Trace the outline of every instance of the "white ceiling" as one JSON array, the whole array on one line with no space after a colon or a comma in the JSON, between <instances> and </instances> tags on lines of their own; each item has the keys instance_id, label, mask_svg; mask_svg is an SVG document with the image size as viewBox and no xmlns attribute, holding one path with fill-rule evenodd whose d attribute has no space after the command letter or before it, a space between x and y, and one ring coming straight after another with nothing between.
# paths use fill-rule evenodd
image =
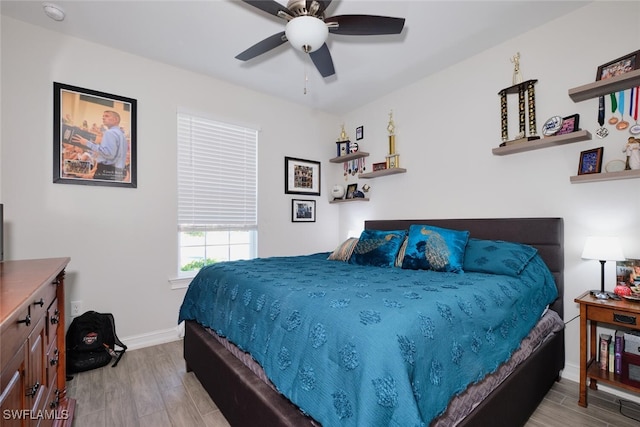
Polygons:
<instances>
[{"instance_id":1,"label":"white ceiling","mask_svg":"<svg viewBox=\"0 0 640 427\"><path fill-rule=\"evenodd\" d=\"M407 18L401 35L379 36L343 36L330 34L327 42L335 65L336 75L323 80L306 54L296 51L287 43L263 55L246 62L235 60L235 56L257 42L284 29L284 21L237 0L163 1L140 0L136 1L53 1L66 11L66 18L60 23L45 16L41 1L11 1L1 0L0 12L4 15L52 30L91 41L284 98L314 108L341 115L409 83L420 79L585 5L583 1L434 1L333 0L324 15L367 14ZM308 78L305 95L305 74Z\"/></svg>"}]
</instances>

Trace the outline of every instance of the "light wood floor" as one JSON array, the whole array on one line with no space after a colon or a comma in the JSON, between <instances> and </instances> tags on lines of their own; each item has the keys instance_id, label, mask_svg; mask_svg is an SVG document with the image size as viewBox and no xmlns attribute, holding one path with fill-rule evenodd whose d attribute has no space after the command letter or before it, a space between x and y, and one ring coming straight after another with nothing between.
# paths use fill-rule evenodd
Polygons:
<instances>
[{"instance_id":1,"label":"light wood floor","mask_svg":"<svg viewBox=\"0 0 640 427\"><path fill-rule=\"evenodd\" d=\"M222 427L230 426L192 373L187 373L182 355L182 340L127 352L116 368L109 366L75 375L73 379L67 382L69 395L77 400L74 427L97 427L154 426L192 427L199 426ZM625 405L624 412L636 418L636 420L620 415L618 397L599 391L589 391L589 408L582 408L577 405L578 384L564 379L553 387L525 427L638 427L640 423L640 411L632 409L630 405Z\"/></svg>"}]
</instances>

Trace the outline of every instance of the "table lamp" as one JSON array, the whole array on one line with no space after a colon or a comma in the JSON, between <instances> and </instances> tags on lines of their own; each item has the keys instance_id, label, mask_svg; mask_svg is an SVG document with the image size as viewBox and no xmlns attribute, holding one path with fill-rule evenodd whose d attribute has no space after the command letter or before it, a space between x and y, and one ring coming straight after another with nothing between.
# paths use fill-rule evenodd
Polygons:
<instances>
[{"instance_id":1,"label":"table lamp","mask_svg":"<svg viewBox=\"0 0 640 427\"><path fill-rule=\"evenodd\" d=\"M599 260L601 264L601 286L600 290L592 290L591 292L597 299L606 299L610 298L619 299L619 297L612 292L605 291L604 284L604 269L606 261L620 261L625 260L618 237L602 236L591 236L586 239L582 255L582 259L588 259Z\"/></svg>"}]
</instances>

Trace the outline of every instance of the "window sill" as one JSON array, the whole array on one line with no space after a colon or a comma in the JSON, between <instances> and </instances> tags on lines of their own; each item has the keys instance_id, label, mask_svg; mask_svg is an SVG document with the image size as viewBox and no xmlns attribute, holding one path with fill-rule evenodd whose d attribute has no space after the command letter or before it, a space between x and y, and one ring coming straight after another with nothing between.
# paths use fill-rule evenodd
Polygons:
<instances>
[{"instance_id":1,"label":"window sill","mask_svg":"<svg viewBox=\"0 0 640 427\"><path fill-rule=\"evenodd\" d=\"M171 284L171 290L187 289L195 275L193 276L183 276L169 279L169 283Z\"/></svg>"}]
</instances>

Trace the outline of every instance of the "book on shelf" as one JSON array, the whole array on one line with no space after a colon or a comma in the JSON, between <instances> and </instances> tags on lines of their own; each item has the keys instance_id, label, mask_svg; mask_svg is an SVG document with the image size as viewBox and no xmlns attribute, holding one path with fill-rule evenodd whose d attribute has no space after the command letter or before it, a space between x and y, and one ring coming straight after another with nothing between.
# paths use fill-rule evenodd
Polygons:
<instances>
[{"instance_id":1,"label":"book on shelf","mask_svg":"<svg viewBox=\"0 0 640 427\"><path fill-rule=\"evenodd\" d=\"M609 345L611 341L611 335L602 333L600 335L599 368L602 370L608 370L609 364L608 366L609 352Z\"/></svg>"},{"instance_id":2,"label":"book on shelf","mask_svg":"<svg viewBox=\"0 0 640 427\"><path fill-rule=\"evenodd\" d=\"M609 372L614 373L615 365L615 355L614 351L615 343L613 338L609 343L608 350L609 348L608 363L608 370Z\"/></svg>"},{"instance_id":3,"label":"book on shelf","mask_svg":"<svg viewBox=\"0 0 640 427\"><path fill-rule=\"evenodd\" d=\"M624 331L617 330L615 334L614 343L614 373L620 375L622 372L622 354L624 350Z\"/></svg>"}]
</instances>

